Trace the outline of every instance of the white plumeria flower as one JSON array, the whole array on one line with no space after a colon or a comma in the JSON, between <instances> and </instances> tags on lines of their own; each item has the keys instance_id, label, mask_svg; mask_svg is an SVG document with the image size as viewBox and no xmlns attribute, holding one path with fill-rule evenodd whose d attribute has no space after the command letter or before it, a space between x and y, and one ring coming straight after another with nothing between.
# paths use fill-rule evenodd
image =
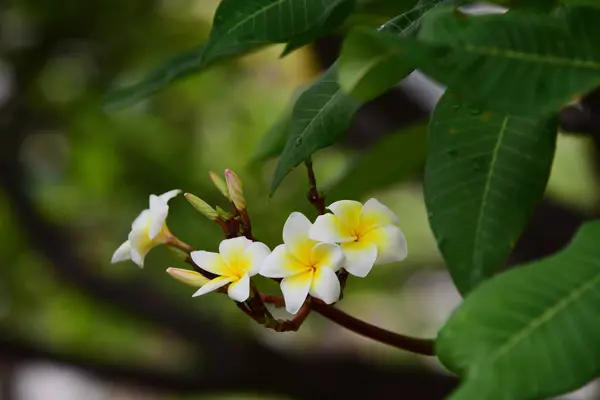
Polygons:
<instances>
[{"instance_id":1,"label":"white plumeria flower","mask_svg":"<svg viewBox=\"0 0 600 400\"><path fill-rule=\"evenodd\" d=\"M194 297L202 295L220 288L228 284L228 294L231 299L240 302L246 301L250 293L250 277L256 275L264 261L270 253L270 249L264 244L260 242L254 242L244 237L235 237L237 238L227 239L222 241L219 246L219 253L215 253L203 251L195 251L190 253L191 258L197 266L209 272L218 276L202 286L193 296Z\"/></svg>"},{"instance_id":2,"label":"white plumeria flower","mask_svg":"<svg viewBox=\"0 0 600 400\"><path fill-rule=\"evenodd\" d=\"M336 302L339 298L340 292L340 284L335 272L340 269L343 263L343 253L338 245L327 243L320 243L309 238L308 234L312 224L304 215L298 212L293 212L288 218L283 229L283 238L284 244L278 246L265 261L260 271L261 275L272 278L284 278L281 282L281 289L285 300L286 310L292 314L296 314L303 304L308 294L329 304Z\"/></svg>"},{"instance_id":3,"label":"white plumeria flower","mask_svg":"<svg viewBox=\"0 0 600 400\"><path fill-rule=\"evenodd\" d=\"M181 190L177 189L167 192L159 196L152 194L149 198L149 209L142 211L132 224L132 227L127 239L114 253L111 262L114 263L131 259L134 262L141 267L143 267L145 257L151 249L161 244L166 243L173 237L166 224L166 220L169 210L168 201L181 193Z\"/></svg>"},{"instance_id":4,"label":"white plumeria flower","mask_svg":"<svg viewBox=\"0 0 600 400\"><path fill-rule=\"evenodd\" d=\"M327 208L334 213L318 216L309 233L311 239L329 243L340 243L345 256L345 263L344 268L350 273L359 277L365 277L374 265L400 261L407 257L407 246L405 237L402 231L396 225L398 218L392 211L372 197L363 206L360 202L345 200L335 202Z\"/></svg>"}]
</instances>

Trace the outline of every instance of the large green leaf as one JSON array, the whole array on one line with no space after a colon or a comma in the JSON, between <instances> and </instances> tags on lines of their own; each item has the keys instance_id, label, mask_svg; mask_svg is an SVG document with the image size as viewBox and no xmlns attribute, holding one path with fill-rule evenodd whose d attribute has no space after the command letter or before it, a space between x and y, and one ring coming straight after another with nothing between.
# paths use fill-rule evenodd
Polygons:
<instances>
[{"instance_id":1,"label":"large green leaf","mask_svg":"<svg viewBox=\"0 0 600 400\"><path fill-rule=\"evenodd\" d=\"M319 149L332 145L344 135L351 121L353 115L360 106L359 102L346 96L340 89L336 80L336 70L334 65L312 86L301 95L294 106L292 114L291 131L274 174L271 189L271 195L292 168L298 165Z\"/></svg>"},{"instance_id":2,"label":"large green leaf","mask_svg":"<svg viewBox=\"0 0 600 400\"><path fill-rule=\"evenodd\" d=\"M327 72L299 97L293 109L291 125L291 132L276 169L271 186L271 195L290 171L318 150L331 145L343 137L355 113L362 103L344 93L337 82L337 73L338 63L335 63ZM414 19L403 18L401 16L393 19L382 26L379 31L388 32L408 32L405 28L416 23ZM428 0L434 3L438 4L436 0Z\"/></svg>"},{"instance_id":3,"label":"large green leaf","mask_svg":"<svg viewBox=\"0 0 600 400\"><path fill-rule=\"evenodd\" d=\"M389 51L403 57L424 72L462 95L473 103L503 111L529 114L553 111L597 86L600 79L600 48L596 44L600 38L597 22L600 18L600 10L588 8L585 14L575 13L576 21L569 13L564 16L551 16L517 12L505 14L467 17L458 13L447 13L445 18L470 18L469 24L448 24L448 26L463 27L455 32L456 40L442 43L411 39L382 33L377 34L381 47L388 46ZM444 18L437 15L435 20L445 24Z\"/></svg>"},{"instance_id":4,"label":"large green leaf","mask_svg":"<svg viewBox=\"0 0 600 400\"><path fill-rule=\"evenodd\" d=\"M215 14L211 31L208 40L202 47L177 55L159 67L139 83L133 86L115 91L109 94L107 100L107 108L111 109L130 104L153 93L176 80L201 71L217 61L247 53L269 44L293 42L327 33L327 30L336 28L333 23L341 24L344 18L337 14L337 18L330 18L331 13L339 9L345 3L353 3L353 0L222 0ZM317 34L311 33L315 29Z\"/></svg>"},{"instance_id":5,"label":"large green leaf","mask_svg":"<svg viewBox=\"0 0 600 400\"><path fill-rule=\"evenodd\" d=\"M584 225L567 248L554 256L509 271L483 284L469 295L439 333L436 345L437 355L443 363L464 378L463 384L450 399L455 400L493 400L497 399L524 400L545 398L574 390L600 374L600 319L598 315L600 308L600 222L596 221Z\"/></svg>"},{"instance_id":6,"label":"large green leaf","mask_svg":"<svg viewBox=\"0 0 600 400\"><path fill-rule=\"evenodd\" d=\"M460 101L451 93L447 92L439 102L432 116L429 131L429 147L425 175L424 190L430 225L455 283L461 293L465 293L490 276L502 265L527 222L534 207L542 197L550 172L555 147L557 124L555 117L532 117L495 112L472 107Z\"/></svg>"},{"instance_id":7,"label":"large green leaf","mask_svg":"<svg viewBox=\"0 0 600 400\"><path fill-rule=\"evenodd\" d=\"M417 173L424 165L426 156L427 128L426 124L419 124L385 137L361 156L357 158L345 172L342 178L337 181L324 192L330 202L343 199L358 199L371 192L405 180Z\"/></svg>"},{"instance_id":8,"label":"large green leaf","mask_svg":"<svg viewBox=\"0 0 600 400\"><path fill-rule=\"evenodd\" d=\"M414 67L404 58L385 42L380 41L376 32L371 30L358 30L351 33L344 42L339 62L338 77L340 84L344 90L353 96L364 101L374 98L396 84L403 78L413 71ZM387 32L396 36L410 36L416 32L421 18L429 11L444 2L441 0L422 0L411 10L395 18L382 27L381 31Z\"/></svg>"}]
</instances>

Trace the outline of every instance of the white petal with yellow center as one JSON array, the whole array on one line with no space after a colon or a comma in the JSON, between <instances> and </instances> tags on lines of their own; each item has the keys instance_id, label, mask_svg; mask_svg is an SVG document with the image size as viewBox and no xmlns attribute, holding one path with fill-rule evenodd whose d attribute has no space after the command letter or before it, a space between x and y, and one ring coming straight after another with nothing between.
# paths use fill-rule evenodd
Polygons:
<instances>
[{"instance_id":1,"label":"white petal with yellow center","mask_svg":"<svg viewBox=\"0 0 600 400\"><path fill-rule=\"evenodd\" d=\"M281 282L281 289L284 297L286 310L291 314L296 314L302 306L308 294L311 287L313 274L313 270L311 269L305 272L284 278Z\"/></svg>"},{"instance_id":2,"label":"white petal with yellow center","mask_svg":"<svg viewBox=\"0 0 600 400\"><path fill-rule=\"evenodd\" d=\"M340 295L340 283L338 278L333 269L326 266L317 268L313 274L311 286L309 292L314 297L320 299L327 304L331 304L337 301Z\"/></svg>"},{"instance_id":3,"label":"white petal with yellow center","mask_svg":"<svg viewBox=\"0 0 600 400\"><path fill-rule=\"evenodd\" d=\"M344 257L341 247L335 244L325 243L319 243L312 248L310 258L310 265L317 269L325 266L335 271L339 270L342 266L344 261Z\"/></svg>"},{"instance_id":4,"label":"white petal with yellow center","mask_svg":"<svg viewBox=\"0 0 600 400\"><path fill-rule=\"evenodd\" d=\"M245 251L253 242L245 237L241 236L243 237L239 237L223 240L219 245L219 252L221 255L223 260L229 269L232 270L236 269L239 263L242 262L243 254Z\"/></svg>"},{"instance_id":5,"label":"white petal with yellow center","mask_svg":"<svg viewBox=\"0 0 600 400\"><path fill-rule=\"evenodd\" d=\"M150 209L149 207L150 212L148 232L150 240L156 238L163 228L169 211L169 206L158 196L154 195L150 195L149 201Z\"/></svg>"},{"instance_id":6,"label":"white petal with yellow center","mask_svg":"<svg viewBox=\"0 0 600 400\"><path fill-rule=\"evenodd\" d=\"M203 286L196 292L192 295L194 297L200 296L218 289L224 286L233 281L234 278L230 277L218 277L212 280L211 280Z\"/></svg>"},{"instance_id":7,"label":"white petal with yellow center","mask_svg":"<svg viewBox=\"0 0 600 400\"><path fill-rule=\"evenodd\" d=\"M204 251L194 251L190 253L191 260L200 268L213 274L218 275L230 276L231 274L230 270L227 267L219 253L216 253Z\"/></svg>"},{"instance_id":8,"label":"white petal with yellow center","mask_svg":"<svg viewBox=\"0 0 600 400\"><path fill-rule=\"evenodd\" d=\"M243 256L247 261L247 272L249 276L253 276L259 273L261 267L271 252L269 248L264 244L260 242L254 242L245 249Z\"/></svg>"},{"instance_id":9,"label":"white petal with yellow center","mask_svg":"<svg viewBox=\"0 0 600 400\"><path fill-rule=\"evenodd\" d=\"M369 231L361 237L361 241L365 243L372 243L376 245L377 249L377 257L375 265L401 261L405 259L407 255L407 250L406 239L402 231L397 227L393 225L387 225L374 228Z\"/></svg>"},{"instance_id":10,"label":"white petal with yellow center","mask_svg":"<svg viewBox=\"0 0 600 400\"><path fill-rule=\"evenodd\" d=\"M358 231L363 233L372 228L377 226L392 225L398 222L397 216L386 206L381 203L375 198L371 198L363 205Z\"/></svg>"},{"instance_id":11,"label":"white petal with yellow center","mask_svg":"<svg viewBox=\"0 0 600 400\"><path fill-rule=\"evenodd\" d=\"M333 203L327 208L333 212L333 214L337 216L349 232L354 232L358 227L362 211L363 206L360 202L347 200L342 200Z\"/></svg>"},{"instance_id":12,"label":"white petal with yellow center","mask_svg":"<svg viewBox=\"0 0 600 400\"><path fill-rule=\"evenodd\" d=\"M330 243L341 243L354 241L357 238L346 227L342 222L339 217L333 214L325 214L317 217L309 232L309 237L316 241Z\"/></svg>"},{"instance_id":13,"label":"white petal with yellow center","mask_svg":"<svg viewBox=\"0 0 600 400\"><path fill-rule=\"evenodd\" d=\"M248 273L244 273L241 278L231 283L228 288L228 294L230 298L236 301L240 302L244 302L249 298L250 290L250 279Z\"/></svg>"},{"instance_id":14,"label":"white petal with yellow center","mask_svg":"<svg viewBox=\"0 0 600 400\"><path fill-rule=\"evenodd\" d=\"M365 277L371 270L377 258L378 253L377 251L377 247L374 243L358 241L359 242L354 242L342 243L341 245L345 258L345 264L344 268L351 274L358 277Z\"/></svg>"},{"instance_id":15,"label":"white petal with yellow center","mask_svg":"<svg viewBox=\"0 0 600 400\"><path fill-rule=\"evenodd\" d=\"M287 248L297 259L301 261L309 255L312 248L317 242L314 240L310 239L308 235L312 225L306 216L298 212L292 212L284 224L283 233L283 241Z\"/></svg>"},{"instance_id":16,"label":"white petal with yellow center","mask_svg":"<svg viewBox=\"0 0 600 400\"><path fill-rule=\"evenodd\" d=\"M283 244L276 247L270 255L265 260L260 269L260 275L271 278L283 278L304 272L310 269L308 265L301 262L292 255L288 250L286 245Z\"/></svg>"}]
</instances>

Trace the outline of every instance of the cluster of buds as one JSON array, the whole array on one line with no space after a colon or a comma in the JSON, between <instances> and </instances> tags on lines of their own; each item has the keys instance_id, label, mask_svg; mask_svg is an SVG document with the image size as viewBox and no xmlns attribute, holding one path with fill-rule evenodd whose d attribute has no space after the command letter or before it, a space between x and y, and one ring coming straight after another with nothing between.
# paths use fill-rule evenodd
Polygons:
<instances>
[{"instance_id":1,"label":"cluster of buds","mask_svg":"<svg viewBox=\"0 0 600 400\"><path fill-rule=\"evenodd\" d=\"M283 226L282 243L271 251L268 246L254 238L241 181L232 170L225 170L225 180L211 172L210 177L215 185L231 204L232 212L227 212L219 207L213 207L193 194L185 193L185 197L194 208L206 217L220 225L225 236L216 252L193 249L172 234L166 224L170 200L182 191L173 190L159 196L150 195L149 209L143 211L134 221L127 241L116 250L112 259L112 263L130 259L142 268L145 255L153 248L163 244L186 253L186 259L192 270L170 268L166 271L174 278L198 289L192 296L198 296L213 292L226 293L247 314L260 323L275 330L296 330L299 324L274 319L265 306L266 301L284 307L290 314L300 314L301 309L310 309L310 301L332 304L340 300L347 274L364 278L375 265L401 261L408 255L404 233L396 226L398 219L390 209L373 198L363 203L347 200L337 201L327 207L332 213L321 213L313 223L302 213L292 212ZM259 292L253 282L257 275L279 281L283 299L265 295ZM312 184L311 193L318 193ZM323 197L316 199L323 205Z\"/></svg>"}]
</instances>

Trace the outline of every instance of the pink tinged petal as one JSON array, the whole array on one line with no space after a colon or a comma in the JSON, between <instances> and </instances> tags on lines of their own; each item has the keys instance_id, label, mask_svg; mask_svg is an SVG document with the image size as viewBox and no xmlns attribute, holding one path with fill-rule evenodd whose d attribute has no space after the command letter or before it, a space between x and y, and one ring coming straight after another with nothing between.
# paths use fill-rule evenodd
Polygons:
<instances>
[{"instance_id":1,"label":"pink tinged petal","mask_svg":"<svg viewBox=\"0 0 600 400\"><path fill-rule=\"evenodd\" d=\"M340 295L340 283L337 276L334 271L334 270L325 266L315 270L312 281L311 287L309 293L314 297L322 300L327 304L331 304L337 301Z\"/></svg>"},{"instance_id":2,"label":"pink tinged petal","mask_svg":"<svg viewBox=\"0 0 600 400\"><path fill-rule=\"evenodd\" d=\"M166 202L165 202L155 195L150 195L150 207L149 226L149 230L148 232L150 239L156 238L161 231L165 223L168 214L169 208Z\"/></svg>"},{"instance_id":3,"label":"pink tinged petal","mask_svg":"<svg viewBox=\"0 0 600 400\"><path fill-rule=\"evenodd\" d=\"M310 252L312 248L316 243L314 240L309 239L308 234L312 224L311 223L306 216L298 212L292 212L284 224L283 233L283 239L284 243L290 252L299 260L303 262L309 262Z\"/></svg>"},{"instance_id":4,"label":"pink tinged petal","mask_svg":"<svg viewBox=\"0 0 600 400\"><path fill-rule=\"evenodd\" d=\"M228 239L221 241L219 248L219 252L224 262L227 266L232 272L236 272L239 268L241 263L243 263L243 255L245 251L253 242L245 237L238 237L234 238ZM240 278L243 273L240 273Z\"/></svg>"},{"instance_id":5,"label":"pink tinged petal","mask_svg":"<svg viewBox=\"0 0 600 400\"><path fill-rule=\"evenodd\" d=\"M399 228L393 225L388 225L386 226L378 227L371 230L361 237L361 241L369 242L375 244L377 247L378 256L375 265L401 261L405 259L407 255L407 245L405 236Z\"/></svg>"},{"instance_id":6,"label":"pink tinged petal","mask_svg":"<svg viewBox=\"0 0 600 400\"><path fill-rule=\"evenodd\" d=\"M343 265L344 259L344 255L340 246L335 244L325 243L319 243L313 247L311 254L311 265L317 268L324 266L328 267L335 271L339 270Z\"/></svg>"},{"instance_id":7,"label":"pink tinged petal","mask_svg":"<svg viewBox=\"0 0 600 400\"><path fill-rule=\"evenodd\" d=\"M250 279L248 273L244 273L241 279L235 281L231 283L228 289L228 294L231 299L238 302L242 302L248 299L250 292Z\"/></svg>"},{"instance_id":8,"label":"pink tinged petal","mask_svg":"<svg viewBox=\"0 0 600 400\"><path fill-rule=\"evenodd\" d=\"M271 253L269 248L264 244L260 242L254 242L244 250L243 256L247 261L246 265L249 276L253 276L257 274L265 260L269 255Z\"/></svg>"},{"instance_id":9,"label":"pink tinged petal","mask_svg":"<svg viewBox=\"0 0 600 400\"><path fill-rule=\"evenodd\" d=\"M381 203L375 198L370 198L364 205L362 211L359 227L359 232L365 232L374 227L388 225L392 225L398 223L398 217L386 206Z\"/></svg>"},{"instance_id":10,"label":"pink tinged petal","mask_svg":"<svg viewBox=\"0 0 600 400\"><path fill-rule=\"evenodd\" d=\"M234 278L230 277L218 277L212 280L211 280L194 293L192 297L196 297L211 292L220 288L233 281Z\"/></svg>"},{"instance_id":11,"label":"pink tinged petal","mask_svg":"<svg viewBox=\"0 0 600 400\"><path fill-rule=\"evenodd\" d=\"M131 246L129 240L128 240L119 246L119 247L114 253L111 260L111 263L115 263L131 259Z\"/></svg>"},{"instance_id":12,"label":"pink tinged petal","mask_svg":"<svg viewBox=\"0 0 600 400\"><path fill-rule=\"evenodd\" d=\"M176 268L169 268L165 271L173 278L190 286L197 287L201 287L209 282L210 280L199 273L194 271L184 269Z\"/></svg>"},{"instance_id":13,"label":"pink tinged petal","mask_svg":"<svg viewBox=\"0 0 600 400\"><path fill-rule=\"evenodd\" d=\"M271 278L285 278L289 276L296 275L310 270L309 266L298 261L288 250L286 245L283 244L276 247L270 255L266 258L261 267L259 273L263 276Z\"/></svg>"},{"instance_id":14,"label":"pink tinged petal","mask_svg":"<svg viewBox=\"0 0 600 400\"><path fill-rule=\"evenodd\" d=\"M232 276L231 271L228 269L219 253L215 253L204 251L194 251L189 254L195 264L202 269L216 275L225 276Z\"/></svg>"},{"instance_id":15,"label":"pink tinged petal","mask_svg":"<svg viewBox=\"0 0 600 400\"><path fill-rule=\"evenodd\" d=\"M342 200L333 203L328 207L340 220L347 230L351 232L355 231L358 227L363 206L360 202L348 200Z\"/></svg>"},{"instance_id":16,"label":"pink tinged petal","mask_svg":"<svg viewBox=\"0 0 600 400\"><path fill-rule=\"evenodd\" d=\"M376 245L372 243L354 242L344 243L341 246L344 253L346 262L344 268L351 274L358 277L365 277L371 270L377 258L377 249Z\"/></svg>"},{"instance_id":17,"label":"pink tinged petal","mask_svg":"<svg viewBox=\"0 0 600 400\"><path fill-rule=\"evenodd\" d=\"M290 314L296 314L303 304L309 292L311 286L313 275L312 268L311 270L295 275L284 278L281 282L281 290L284 297L286 309Z\"/></svg>"},{"instance_id":18,"label":"pink tinged petal","mask_svg":"<svg viewBox=\"0 0 600 400\"><path fill-rule=\"evenodd\" d=\"M174 189L158 196L165 204L169 202L170 200L178 195L182 192L180 189Z\"/></svg>"},{"instance_id":19,"label":"pink tinged petal","mask_svg":"<svg viewBox=\"0 0 600 400\"><path fill-rule=\"evenodd\" d=\"M350 231L346 229L339 218L332 214L325 214L318 217L310 229L309 234L310 238L316 241L330 243L340 243L353 241L357 238L352 235Z\"/></svg>"}]
</instances>

